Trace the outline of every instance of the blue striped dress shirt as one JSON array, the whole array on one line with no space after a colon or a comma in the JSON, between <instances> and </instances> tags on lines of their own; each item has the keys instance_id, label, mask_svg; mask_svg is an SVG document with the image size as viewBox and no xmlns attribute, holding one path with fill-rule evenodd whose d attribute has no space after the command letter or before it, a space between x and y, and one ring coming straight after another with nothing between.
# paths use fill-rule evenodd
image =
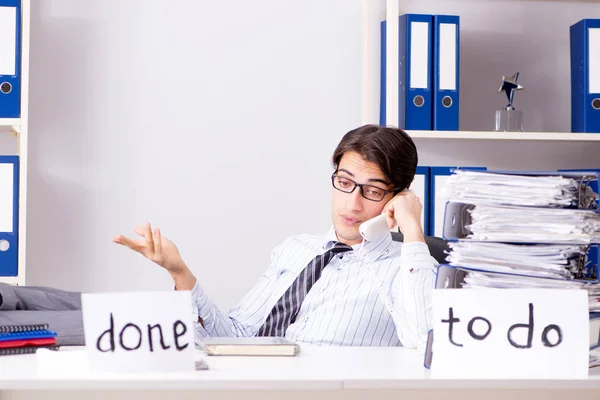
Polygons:
<instances>
[{"instance_id":1,"label":"blue striped dress shirt","mask_svg":"<svg viewBox=\"0 0 600 400\"><path fill-rule=\"evenodd\" d=\"M322 274L305 298L294 322L287 329L285 337L296 342L328 346L403 346L411 348L424 348L428 331L432 327L431 316L431 293L434 284L437 262L430 254L427 245L421 242L402 243L393 241L390 234L372 242L366 241L352 246L353 250L335 256L323 270ZM333 246L337 239L332 227L328 233L320 235L299 235L288 238L272 251L270 267L261 275L256 284L229 313L223 313L209 298L197 281L192 291L193 312L203 319L203 325L194 320L196 341L208 336L255 336L276 303L312 259Z\"/></svg>"}]
</instances>

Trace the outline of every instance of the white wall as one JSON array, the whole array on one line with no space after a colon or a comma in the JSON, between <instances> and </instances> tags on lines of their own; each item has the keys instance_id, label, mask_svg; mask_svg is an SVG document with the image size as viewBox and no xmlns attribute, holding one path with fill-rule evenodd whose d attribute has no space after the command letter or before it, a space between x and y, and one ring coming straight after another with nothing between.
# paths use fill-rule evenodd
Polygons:
<instances>
[{"instance_id":1,"label":"white wall","mask_svg":"<svg viewBox=\"0 0 600 400\"><path fill-rule=\"evenodd\" d=\"M309 0L294 5L276 0L218 2L212 1L55 0L32 3L31 105L28 282L78 290L131 290L172 289L172 283L165 271L110 240L117 233L132 234L134 225L150 221L176 242L190 267L216 301L227 308L245 292L269 264L271 248L290 234L328 229L330 210L330 155L343 133L360 124L360 40L361 2Z\"/></svg>"},{"instance_id":2,"label":"white wall","mask_svg":"<svg viewBox=\"0 0 600 400\"><path fill-rule=\"evenodd\" d=\"M171 289L171 283L166 273L137 255L110 242L117 233L130 234L135 224L151 221L178 244L186 261L216 302L227 309L249 289L267 265L271 248L291 233L323 231L330 225L330 155L343 133L361 124L361 0L246 1L168 0L36 0L32 3L29 209L28 222L28 285L41 284L76 290L140 290ZM502 76L521 71L520 81L527 89L516 94L515 105L524 110L526 129L569 131L568 26L583 17L600 17L600 7L592 2L460 0L406 0L401 11L461 14L462 20L462 58L461 129L490 130L495 111L506 103L497 91ZM474 164L508 168L596 167L597 146L542 144L509 144L418 140L421 165ZM384 14L384 0L374 0L373 29Z\"/></svg>"}]
</instances>

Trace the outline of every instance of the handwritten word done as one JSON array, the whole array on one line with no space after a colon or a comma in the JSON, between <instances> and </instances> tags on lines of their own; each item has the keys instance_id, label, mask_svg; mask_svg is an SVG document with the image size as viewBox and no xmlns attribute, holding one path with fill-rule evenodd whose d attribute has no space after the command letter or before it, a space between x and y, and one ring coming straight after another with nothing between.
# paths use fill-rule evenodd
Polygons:
<instances>
[{"instance_id":1,"label":"handwritten word done","mask_svg":"<svg viewBox=\"0 0 600 400\"><path fill-rule=\"evenodd\" d=\"M165 335L170 335L163 331L163 326L159 324L146 324L141 327L134 323L128 322L119 327L115 328L115 323L113 314L111 311L109 326L98 338L96 342L97 349L102 352L114 352L117 348L117 344L122 349L126 351L133 351L141 349L145 344L151 353L155 350L156 340L159 344L163 351L171 348L170 342L177 351L181 351L188 347L189 343L180 344L180 338L185 335L187 328L185 324L180 320L176 320L172 325L166 328L167 332L171 329L173 338L171 342L166 341Z\"/></svg>"}]
</instances>

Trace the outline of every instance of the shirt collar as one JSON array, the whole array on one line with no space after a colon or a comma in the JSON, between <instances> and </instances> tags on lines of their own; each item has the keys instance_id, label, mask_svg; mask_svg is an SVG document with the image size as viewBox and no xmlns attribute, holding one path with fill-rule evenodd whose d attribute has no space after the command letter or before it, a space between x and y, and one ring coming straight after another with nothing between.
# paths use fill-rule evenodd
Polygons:
<instances>
[{"instance_id":1,"label":"shirt collar","mask_svg":"<svg viewBox=\"0 0 600 400\"><path fill-rule=\"evenodd\" d=\"M351 246L353 251L362 253L363 254L370 259L375 260L383 255L387 255L392 250L391 246L393 241L391 233L372 241L365 241ZM331 226L325 237L325 239L322 246L325 251L331 249L338 240L334 227Z\"/></svg>"}]
</instances>

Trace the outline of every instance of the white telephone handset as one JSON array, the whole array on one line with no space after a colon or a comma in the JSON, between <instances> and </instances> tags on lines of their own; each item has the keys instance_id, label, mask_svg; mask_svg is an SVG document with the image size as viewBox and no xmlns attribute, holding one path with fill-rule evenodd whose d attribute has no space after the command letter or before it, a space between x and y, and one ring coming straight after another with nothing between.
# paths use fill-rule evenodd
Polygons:
<instances>
[{"instance_id":1,"label":"white telephone handset","mask_svg":"<svg viewBox=\"0 0 600 400\"><path fill-rule=\"evenodd\" d=\"M368 220L362 223L359 227L359 232L363 238L367 241L373 241L386 234L390 234L390 229L386 219L387 218L387 214L382 214L378 216Z\"/></svg>"}]
</instances>

